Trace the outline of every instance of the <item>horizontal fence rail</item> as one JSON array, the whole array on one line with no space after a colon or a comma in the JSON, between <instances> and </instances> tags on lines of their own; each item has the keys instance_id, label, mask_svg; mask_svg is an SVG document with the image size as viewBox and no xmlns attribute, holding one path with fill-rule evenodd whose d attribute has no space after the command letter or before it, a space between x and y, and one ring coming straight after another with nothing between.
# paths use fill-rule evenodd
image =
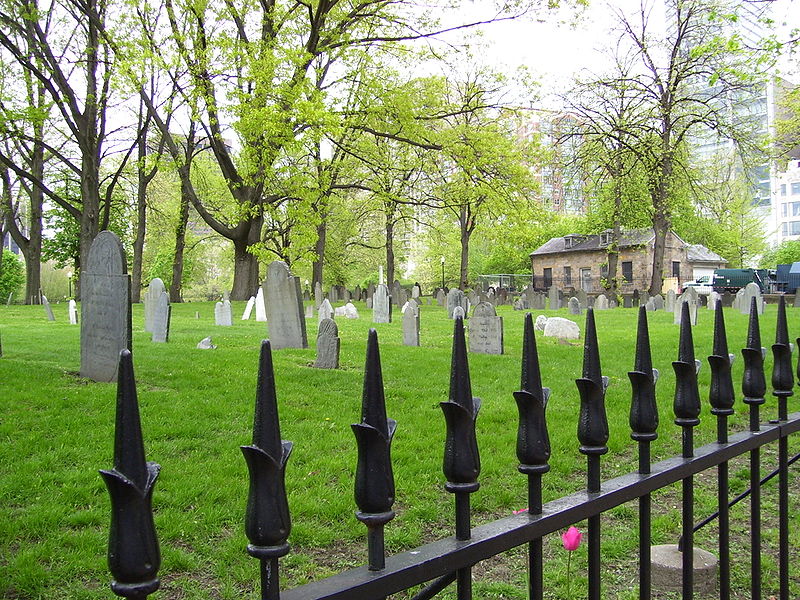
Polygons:
<instances>
[{"instance_id":1,"label":"horizontal fence rail","mask_svg":"<svg viewBox=\"0 0 800 600\"><path fill-rule=\"evenodd\" d=\"M470 495L479 489L480 459L474 430L482 402L472 395L462 317L455 318L449 399L440 403L446 425L443 468L446 490L454 496L454 535L386 558L383 529L394 517L395 490L390 449L397 423L386 414L377 332L369 330L360 422L352 425L358 451L355 484L356 517L367 527L368 564L291 590L279 591L279 559L290 552L291 521L283 475L294 444L281 438L270 343L261 344L252 444L241 448L251 477L244 520L249 554L260 561L261 600L379 599L424 584L414 600L431 599L455 581L458 600L472 599L472 566L510 549L528 544L528 596L533 600L543 599L542 538L577 522L588 520L588 598L601 599L601 515L632 500L639 503L639 598L651 597L650 549L652 492L681 482L682 544L682 598L693 598L694 476L710 469L717 469L719 537L719 599L730 599L730 577L728 461L747 454L750 462L751 597L761 598L761 447L778 444L779 599L790 600L788 464L788 437L800 431L800 412L789 414L787 400L793 394L794 380L784 298L779 302L771 385L778 402L778 418L762 424L760 409L768 388L755 298L751 301L741 392L749 414L749 430L728 436L728 422L737 396L730 373L734 356L728 352L722 303L716 305L709 402L717 419L717 441L695 448L693 434L702 408L697 379L700 362L695 357L688 303L683 303L678 358L672 364L676 377L673 406L674 424L681 428L682 454L651 465L649 444L658 437L659 418L655 387L659 372L652 367L646 309L640 306L634 370L629 373L632 389L630 419L631 437L638 445L638 471L601 482L601 459L608 451L609 429L604 405L608 378L602 375L593 310L587 310L582 377L576 380L580 401L578 428L579 451L586 456L586 489L543 504L541 482L548 470L551 451L545 413L551 390L543 386L531 314L525 316L520 389L513 394L520 414L516 450L520 473L528 478L528 511L473 528L471 522ZM121 597L142 600L159 588L160 553L150 505L160 466L145 460L131 353L123 350L120 357L113 469L101 472L109 490L112 505L108 555L113 591Z\"/></svg>"}]
</instances>

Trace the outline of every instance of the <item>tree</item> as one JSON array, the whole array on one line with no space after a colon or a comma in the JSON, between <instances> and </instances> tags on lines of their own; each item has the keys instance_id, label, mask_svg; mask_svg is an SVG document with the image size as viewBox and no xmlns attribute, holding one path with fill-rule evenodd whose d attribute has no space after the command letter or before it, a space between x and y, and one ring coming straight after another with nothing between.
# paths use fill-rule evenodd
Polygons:
<instances>
[{"instance_id":1,"label":"tree","mask_svg":"<svg viewBox=\"0 0 800 600\"><path fill-rule=\"evenodd\" d=\"M2 248L2 260L0 263L0 296L5 300L11 294L18 294L19 290L24 282L24 268L18 257L12 251Z\"/></svg>"},{"instance_id":2,"label":"tree","mask_svg":"<svg viewBox=\"0 0 800 600\"><path fill-rule=\"evenodd\" d=\"M764 252L758 265L763 268L774 268L780 264L790 264L796 262L800 262L800 240L786 240L777 246Z\"/></svg>"}]
</instances>

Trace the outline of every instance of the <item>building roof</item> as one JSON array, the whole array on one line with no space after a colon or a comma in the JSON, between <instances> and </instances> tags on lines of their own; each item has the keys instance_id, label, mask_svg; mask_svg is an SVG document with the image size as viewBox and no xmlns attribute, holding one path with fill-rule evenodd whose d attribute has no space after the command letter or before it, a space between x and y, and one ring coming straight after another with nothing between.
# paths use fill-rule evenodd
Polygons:
<instances>
[{"instance_id":1,"label":"building roof","mask_svg":"<svg viewBox=\"0 0 800 600\"><path fill-rule=\"evenodd\" d=\"M584 251L590 251L604 249L607 245L601 245L601 234L592 234L586 235L572 234L563 237L553 238L532 252L529 256L534 256L559 253L563 252ZM654 231L650 228L623 231L617 245L621 247L639 246L651 242L654 237ZM565 241L566 237L572 237L573 241L572 246L567 249Z\"/></svg>"},{"instance_id":2,"label":"building roof","mask_svg":"<svg viewBox=\"0 0 800 600\"><path fill-rule=\"evenodd\" d=\"M701 262L728 264L727 260L700 244L693 244L688 246L687 251L687 261L694 263L703 263Z\"/></svg>"}]
</instances>

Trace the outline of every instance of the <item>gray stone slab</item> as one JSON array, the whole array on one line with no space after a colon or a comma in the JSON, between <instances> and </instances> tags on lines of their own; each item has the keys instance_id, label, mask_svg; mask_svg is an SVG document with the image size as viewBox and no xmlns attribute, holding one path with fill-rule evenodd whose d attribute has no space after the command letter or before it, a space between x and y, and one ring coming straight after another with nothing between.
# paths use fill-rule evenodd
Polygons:
<instances>
[{"instance_id":1,"label":"gray stone slab","mask_svg":"<svg viewBox=\"0 0 800 600\"><path fill-rule=\"evenodd\" d=\"M494 306L489 302L477 304L469 322L468 339L470 352L489 354L503 354L503 318L497 316Z\"/></svg>"},{"instance_id":2,"label":"gray stone slab","mask_svg":"<svg viewBox=\"0 0 800 600\"><path fill-rule=\"evenodd\" d=\"M70 299L68 305L68 310L69 320L70 324L74 325L78 325L78 314L77 307L76 303L74 299Z\"/></svg>"},{"instance_id":3,"label":"gray stone slab","mask_svg":"<svg viewBox=\"0 0 800 600\"><path fill-rule=\"evenodd\" d=\"M561 339L580 339L580 330L578 324L568 319L557 317L549 317L544 324L543 335L546 337L555 337Z\"/></svg>"},{"instance_id":4,"label":"gray stone slab","mask_svg":"<svg viewBox=\"0 0 800 600\"><path fill-rule=\"evenodd\" d=\"M660 293L652 297L653 304L654 306L654 310L658 311L660 310L664 310L665 304L664 300ZM648 298L648 302L651 299L651 298Z\"/></svg>"},{"instance_id":5,"label":"gray stone slab","mask_svg":"<svg viewBox=\"0 0 800 600\"><path fill-rule=\"evenodd\" d=\"M225 326L227 327L232 326L232 310L230 301L224 300L215 304L215 324L218 326Z\"/></svg>"},{"instance_id":6,"label":"gray stone slab","mask_svg":"<svg viewBox=\"0 0 800 600\"><path fill-rule=\"evenodd\" d=\"M169 297L166 292L162 292L161 297L157 300L152 313L152 327L151 338L152 342L161 343L166 343L169 339L169 333L171 314L171 306L169 302Z\"/></svg>"},{"instance_id":7,"label":"gray stone slab","mask_svg":"<svg viewBox=\"0 0 800 600\"><path fill-rule=\"evenodd\" d=\"M315 308L318 310L324 298L321 282L317 281L314 286L314 300Z\"/></svg>"},{"instance_id":8,"label":"gray stone slab","mask_svg":"<svg viewBox=\"0 0 800 600\"><path fill-rule=\"evenodd\" d=\"M595 300L593 308L596 310L608 310L609 306L608 298L603 294L599 294Z\"/></svg>"},{"instance_id":9,"label":"gray stone slab","mask_svg":"<svg viewBox=\"0 0 800 600\"><path fill-rule=\"evenodd\" d=\"M651 547L651 573L653 590L659 592L681 591L682 587L682 570L683 554L676 545L659 545ZM717 585L718 559L711 553L694 546L692 554L692 579L694 592L701 594L713 594Z\"/></svg>"},{"instance_id":10,"label":"gray stone slab","mask_svg":"<svg viewBox=\"0 0 800 600\"><path fill-rule=\"evenodd\" d=\"M668 312L674 312L675 308L676 300L676 292L671 289L667 291L666 295L665 310Z\"/></svg>"},{"instance_id":11,"label":"gray stone slab","mask_svg":"<svg viewBox=\"0 0 800 600\"><path fill-rule=\"evenodd\" d=\"M97 381L110 382L116 378L120 351L132 348L132 332L130 279L127 273L124 250L117 236L108 230L98 233L90 249L81 279L81 376Z\"/></svg>"},{"instance_id":12,"label":"gray stone slab","mask_svg":"<svg viewBox=\"0 0 800 600\"><path fill-rule=\"evenodd\" d=\"M573 297L569 299L568 304L569 313L572 315L581 315L582 313L581 306L579 301L577 297Z\"/></svg>"},{"instance_id":13,"label":"gray stone slab","mask_svg":"<svg viewBox=\"0 0 800 600\"><path fill-rule=\"evenodd\" d=\"M50 321L54 321L56 320L51 306L48 300L44 294L41 294L41 300L42 304L45 311L46 318Z\"/></svg>"},{"instance_id":14,"label":"gray stone slab","mask_svg":"<svg viewBox=\"0 0 800 600\"><path fill-rule=\"evenodd\" d=\"M256 322L266 322L267 320L265 301L263 288L259 286L256 296L255 308L256 310Z\"/></svg>"},{"instance_id":15,"label":"gray stone slab","mask_svg":"<svg viewBox=\"0 0 800 600\"><path fill-rule=\"evenodd\" d=\"M292 275L286 263L279 261L273 261L268 267L267 276L263 284L264 296L266 308L269 338L273 349L292 348L304 348L308 347L299 278Z\"/></svg>"},{"instance_id":16,"label":"gray stone slab","mask_svg":"<svg viewBox=\"0 0 800 600\"><path fill-rule=\"evenodd\" d=\"M759 315L763 314L764 310L764 303L760 288L757 283L752 282L747 284L744 289L745 291L743 302L740 311L744 314L749 314L752 298L756 298L756 306Z\"/></svg>"},{"instance_id":17,"label":"gray stone slab","mask_svg":"<svg viewBox=\"0 0 800 600\"><path fill-rule=\"evenodd\" d=\"M152 317L154 308L162 293L166 291L163 281L159 278L153 278L150 282L143 298L144 308L144 330L147 332L152 332Z\"/></svg>"},{"instance_id":18,"label":"gray stone slab","mask_svg":"<svg viewBox=\"0 0 800 600\"><path fill-rule=\"evenodd\" d=\"M436 300L439 306L445 306L446 302L446 295L443 289L439 288L436 292Z\"/></svg>"},{"instance_id":19,"label":"gray stone slab","mask_svg":"<svg viewBox=\"0 0 800 600\"><path fill-rule=\"evenodd\" d=\"M391 323L391 300L388 288L385 284L380 284L376 286L375 292L372 298L373 322L376 323Z\"/></svg>"},{"instance_id":20,"label":"gray stone slab","mask_svg":"<svg viewBox=\"0 0 800 600\"><path fill-rule=\"evenodd\" d=\"M318 322L327 319L333 319L335 313L331 303L328 298L324 298L318 309Z\"/></svg>"},{"instance_id":21,"label":"gray stone slab","mask_svg":"<svg viewBox=\"0 0 800 600\"><path fill-rule=\"evenodd\" d=\"M548 289L549 310L557 310L561 308L561 300L559 291L554 284Z\"/></svg>"},{"instance_id":22,"label":"gray stone slab","mask_svg":"<svg viewBox=\"0 0 800 600\"><path fill-rule=\"evenodd\" d=\"M255 307L256 300L256 296L251 296L247 303L242 315L241 320L249 320L251 316L253 308Z\"/></svg>"},{"instance_id":23,"label":"gray stone slab","mask_svg":"<svg viewBox=\"0 0 800 600\"><path fill-rule=\"evenodd\" d=\"M407 346L420 346L420 312L417 304L413 302L407 304L406 310L403 312L402 321L403 344Z\"/></svg>"},{"instance_id":24,"label":"gray stone slab","mask_svg":"<svg viewBox=\"0 0 800 600\"><path fill-rule=\"evenodd\" d=\"M320 321L316 344L317 355L315 360L314 367L325 369L339 369L340 338L338 336L338 327L336 323L333 319L326 318Z\"/></svg>"},{"instance_id":25,"label":"gray stone slab","mask_svg":"<svg viewBox=\"0 0 800 600\"><path fill-rule=\"evenodd\" d=\"M453 310L454 312L455 307L460 306L463 310L465 319L469 307L467 298L463 291L457 288L452 288L447 295L447 303L448 317L454 320Z\"/></svg>"}]
</instances>

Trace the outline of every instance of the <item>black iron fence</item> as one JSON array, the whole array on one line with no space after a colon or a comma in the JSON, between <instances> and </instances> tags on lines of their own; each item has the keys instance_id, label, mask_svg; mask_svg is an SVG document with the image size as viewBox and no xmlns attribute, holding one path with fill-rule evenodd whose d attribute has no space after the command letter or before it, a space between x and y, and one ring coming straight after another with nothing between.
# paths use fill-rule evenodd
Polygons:
<instances>
[{"instance_id":1,"label":"black iron fence","mask_svg":"<svg viewBox=\"0 0 800 600\"><path fill-rule=\"evenodd\" d=\"M284 471L293 443L281 439L269 341L262 343L252 445L242 447L251 477L245 520L249 553L260 561L262 600L377 599L427 583L413 598L430 599L455 581L459 600L472 599L472 566L512 548L527 545L529 556L529 598L543 598L542 538L577 522L588 519L588 598L601 599L601 514L626 502L637 501L639 520L639 597L651 598L651 492L681 481L682 497L682 598L693 598L694 475L716 468L719 506L719 598L730 598L730 548L728 460L749 453L751 480L750 523L751 598L761 598L761 542L760 449L767 444L778 444L779 598L789 600L789 436L800 431L800 413L788 414L787 401L793 393L794 380L784 301L780 299L771 388L778 403L778 417L763 424L760 412L767 386L756 305L751 308L741 391L749 411L749 430L729 436L727 419L733 412L735 393L721 303L716 308L713 354L707 358L711 368L710 403L718 424L716 442L695 448L692 429L698 424L701 405L688 304L683 305L678 358L675 362L674 423L681 428L682 454L651 465L649 444L658 437L658 416L646 312L640 307L634 370L628 373L633 388L630 414L631 436L638 444L638 471L601 482L600 466L609 436L604 403L607 380L601 373L593 311L587 310L582 378L576 380L581 400L578 433L580 452L587 457L586 490L542 504L542 477L549 470L550 446L545 414L550 389L543 387L531 316L526 315L520 391L513 393L520 413L516 454L528 484L528 511L473 528L470 522L470 494L479 488L480 461L474 432L481 401L472 396L462 320L455 320L449 400L441 403L447 427L444 461L445 488L455 497L455 535L390 557L385 557L383 530L393 517L394 482L389 451L396 423L386 415L377 337L373 329L368 340L361 422L352 426L358 447L355 493L358 515L368 531L368 565L290 590L279 591L279 559L289 552L290 515L284 485ZM112 499L112 520L108 556L115 594L141 600L158 588L159 549L151 511L152 492L160 467L145 461L130 353L124 350L120 359L114 469L102 472Z\"/></svg>"}]
</instances>

